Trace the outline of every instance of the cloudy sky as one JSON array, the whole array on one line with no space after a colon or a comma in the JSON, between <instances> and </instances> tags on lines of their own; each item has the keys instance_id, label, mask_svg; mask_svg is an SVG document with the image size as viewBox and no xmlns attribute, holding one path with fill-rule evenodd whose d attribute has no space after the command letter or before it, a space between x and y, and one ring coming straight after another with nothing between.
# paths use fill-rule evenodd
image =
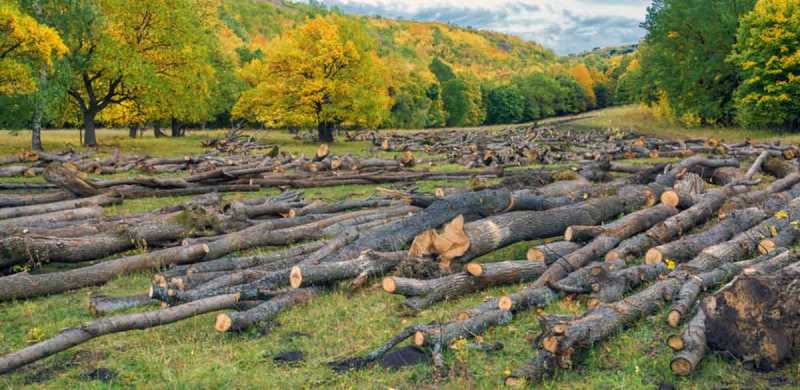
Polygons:
<instances>
[{"instance_id":1,"label":"cloudy sky","mask_svg":"<svg viewBox=\"0 0 800 390\"><path fill-rule=\"evenodd\" d=\"M645 32L638 27L644 19L649 0L439 0L321 0L326 4L338 7L346 12L425 21L438 21L513 34L539 42L561 54L576 53L597 47L617 45L638 42Z\"/></svg>"}]
</instances>

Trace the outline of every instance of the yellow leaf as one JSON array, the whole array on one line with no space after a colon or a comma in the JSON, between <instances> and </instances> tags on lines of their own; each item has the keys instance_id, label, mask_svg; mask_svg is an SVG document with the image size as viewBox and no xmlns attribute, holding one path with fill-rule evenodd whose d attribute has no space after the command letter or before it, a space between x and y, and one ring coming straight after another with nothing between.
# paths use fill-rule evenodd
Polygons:
<instances>
[{"instance_id":1,"label":"yellow leaf","mask_svg":"<svg viewBox=\"0 0 800 390\"><path fill-rule=\"evenodd\" d=\"M773 238L774 237L778 235L778 231L776 226L772 225L771 227L770 225L770 232Z\"/></svg>"},{"instance_id":2,"label":"yellow leaf","mask_svg":"<svg viewBox=\"0 0 800 390\"><path fill-rule=\"evenodd\" d=\"M673 270L675 269L677 264L675 260L669 259L667 259L666 262L665 262L668 269Z\"/></svg>"},{"instance_id":3,"label":"yellow leaf","mask_svg":"<svg viewBox=\"0 0 800 390\"><path fill-rule=\"evenodd\" d=\"M774 215L775 218L780 220L788 218L788 212L784 210L777 211Z\"/></svg>"}]
</instances>

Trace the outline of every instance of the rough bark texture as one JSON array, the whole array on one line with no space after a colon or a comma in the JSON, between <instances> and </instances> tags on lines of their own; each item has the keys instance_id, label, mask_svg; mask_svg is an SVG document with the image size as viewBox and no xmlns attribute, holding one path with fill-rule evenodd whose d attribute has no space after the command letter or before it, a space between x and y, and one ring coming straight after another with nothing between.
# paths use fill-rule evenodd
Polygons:
<instances>
[{"instance_id":1,"label":"rough bark texture","mask_svg":"<svg viewBox=\"0 0 800 390\"><path fill-rule=\"evenodd\" d=\"M602 234L580 249L553 263L543 275L533 284L538 288L560 280L572 272L588 264L593 260L606 254L623 240L635 234L645 230L677 213L677 209L667 205L660 205L632 213L608 225Z\"/></svg>"},{"instance_id":2,"label":"rough bark texture","mask_svg":"<svg viewBox=\"0 0 800 390\"><path fill-rule=\"evenodd\" d=\"M684 262L690 260L704 249L710 246L723 242L763 221L768 215L757 207L735 211L722 221L701 232L686 236L678 240L667 243L648 250L645 257L645 262L651 264L670 260L678 262Z\"/></svg>"},{"instance_id":3,"label":"rough bark texture","mask_svg":"<svg viewBox=\"0 0 800 390\"><path fill-rule=\"evenodd\" d=\"M548 265L549 265L581 247L580 244L567 241L556 241L558 242L549 243L536 246L529 249L526 254L526 258L531 261L543 262Z\"/></svg>"},{"instance_id":4,"label":"rough bark texture","mask_svg":"<svg viewBox=\"0 0 800 390\"><path fill-rule=\"evenodd\" d=\"M682 349L673 358L670 364L671 371L676 375L685 376L691 374L705 355L707 349L706 342L706 318L703 310L698 310L684 331L681 337L682 343Z\"/></svg>"},{"instance_id":5,"label":"rough bark texture","mask_svg":"<svg viewBox=\"0 0 800 390\"><path fill-rule=\"evenodd\" d=\"M623 241L617 248L609 252L606 256L606 260L628 260L638 257L651 247L669 242L698 225L704 223L715 214L731 194L738 191L731 186L709 191L702 195L702 199L689 208L671 217L640 234Z\"/></svg>"},{"instance_id":6,"label":"rough bark texture","mask_svg":"<svg viewBox=\"0 0 800 390\"><path fill-rule=\"evenodd\" d=\"M135 307L138 307L155 304L159 302L151 299L147 294L136 295L132 296L112 297L98 294L94 294L89 297L88 309L91 314L96 317L103 317L113 312L127 309Z\"/></svg>"},{"instance_id":7,"label":"rough bark texture","mask_svg":"<svg viewBox=\"0 0 800 390\"><path fill-rule=\"evenodd\" d=\"M218 296L173 307L150 312L132 314L106 318L83 324L79 327L67 329L50 339L38 343L7 355L0 357L0 374L9 372L25 365L70 348L100 336L136 329L144 329L168 324L201 314L228 308L234 306L238 300L238 294Z\"/></svg>"},{"instance_id":8,"label":"rough bark texture","mask_svg":"<svg viewBox=\"0 0 800 390\"><path fill-rule=\"evenodd\" d=\"M317 288L304 288L287 292L263 303L249 310L241 312L231 312L219 314L216 319L215 328L218 332L237 331L242 331L256 324L273 320L279 313L294 306L307 303L312 299L319 294L321 290Z\"/></svg>"}]
</instances>

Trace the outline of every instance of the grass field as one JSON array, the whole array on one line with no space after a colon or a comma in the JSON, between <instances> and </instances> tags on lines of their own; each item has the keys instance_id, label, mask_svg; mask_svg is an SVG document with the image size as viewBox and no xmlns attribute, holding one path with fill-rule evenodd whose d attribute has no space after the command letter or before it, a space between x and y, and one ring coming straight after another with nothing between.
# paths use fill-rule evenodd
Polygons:
<instances>
[{"instance_id":1,"label":"grass field","mask_svg":"<svg viewBox=\"0 0 800 390\"><path fill-rule=\"evenodd\" d=\"M449 350L444 355L453 375L442 382L434 382L430 366L423 365L391 372L378 367L341 375L326 368L323 363L374 347L413 322L450 321L456 313L489 297L516 290L516 285L476 293L459 300L440 303L412 318L399 317L397 309L403 298L386 294L373 286L350 295L342 289L280 315L274 328L240 334L217 334L213 329L213 313L163 327L129 332L97 339L0 378L0 387L7 388L173 388L271 388L404 389L435 388L456 389L473 388L488 389L502 387L503 373L527 361L532 355L531 340L539 331L536 311L518 315L510 325L493 329L484 335L485 342L503 342L504 350L490 353L467 350ZM718 356L708 356L696 374L687 378L674 377L668 368L672 354L663 343L671 331L665 324L666 310L642 321L579 357L574 370L564 371L535 388L554 389L653 389L664 383L683 389L800 387L800 365L796 362L780 371L768 374L753 373ZM141 293L149 286L149 273L122 277L100 287L18 302L0 303L0 354L9 352L91 319L84 305L91 290L113 295ZM201 153L200 141L224 133L192 131L185 139L157 139L150 137L130 140L124 131L102 130L99 135L100 153L110 153L117 146L125 153L146 153L152 155L180 155ZM722 130L684 130L658 127L632 106L593 113L593 117L581 120L572 125L629 128L687 136ZM305 190L306 197L332 200L373 194L373 186L345 186ZM312 153L317 144L300 143L284 132L257 132L255 137L293 152ZM151 200L136 200L108 209L108 213L119 214L143 211L182 201L182 197ZM45 131L45 148L54 151L79 144L76 130ZM26 149L29 134L0 132L0 156ZM522 259L530 243L520 243L485 256L483 260ZM303 350L307 359L296 366L275 365L271 356L289 350ZM580 314L586 310L582 302L565 300L545 308L544 313ZM333 153L369 154L370 145L365 142L333 144ZM88 373L97 368L111 369L116 374L109 383L93 379ZM770 138L777 135L761 132L749 133L735 129L721 137L727 140L745 136ZM417 183L423 190L441 186L467 186L466 181ZM432 169L453 169L447 166Z\"/></svg>"}]
</instances>

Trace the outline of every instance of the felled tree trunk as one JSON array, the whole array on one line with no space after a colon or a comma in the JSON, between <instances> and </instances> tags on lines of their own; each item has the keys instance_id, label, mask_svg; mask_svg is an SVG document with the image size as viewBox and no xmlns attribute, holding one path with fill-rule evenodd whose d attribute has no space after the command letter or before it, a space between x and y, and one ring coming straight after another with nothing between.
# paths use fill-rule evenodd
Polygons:
<instances>
[{"instance_id":1,"label":"felled tree trunk","mask_svg":"<svg viewBox=\"0 0 800 390\"><path fill-rule=\"evenodd\" d=\"M112 297L98 294L94 294L89 298L88 309L91 314L96 317L103 317L113 312L127 309L135 307L139 307L154 304L158 304L158 301L152 299L146 294L118 297Z\"/></svg>"},{"instance_id":2,"label":"felled tree trunk","mask_svg":"<svg viewBox=\"0 0 800 390\"><path fill-rule=\"evenodd\" d=\"M621 214L626 214L655 201L654 195L648 187L633 187L622 190L622 195L594 199L571 206L542 211L522 211L505 213L465 224L459 236L463 236L464 240L462 253L436 253L441 256L446 255L441 260L448 263L452 261L463 263L482 255L516 242L556 236L563 233L567 227L574 225L595 225L614 218Z\"/></svg>"},{"instance_id":3,"label":"felled tree trunk","mask_svg":"<svg viewBox=\"0 0 800 390\"><path fill-rule=\"evenodd\" d=\"M526 258L531 261L543 262L548 265L580 248L580 244L568 241L558 241L556 242L544 244L529 248L526 254Z\"/></svg>"},{"instance_id":4,"label":"felled tree trunk","mask_svg":"<svg viewBox=\"0 0 800 390\"><path fill-rule=\"evenodd\" d=\"M219 332L236 331L244 330L255 324L270 321L276 317L281 312L294 306L307 303L322 291L317 288L304 288L287 292L263 303L249 310L241 312L231 312L219 314L216 318L215 326L215 330Z\"/></svg>"},{"instance_id":5,"label":"felled tree trunk","mask_svg":"<svg viewBox=\"0 0 800 390\"><path fill-rule=\"evenodd\" d=\"M29 194L20 195L16 194L10 195L0 195L0 207L16 207L36 205L67 200L75 198L76 197L67 191L55 191L39 194Z\"/></svg>"},{"instance_id":6,"label":"felled tree trunk","mask_svg":"<svg viewBox=\"0 0 800 390\"><path fill-rule=\"evenodd\" d=\"M800 286L800 267L795 264L785 268L774 275L756 276L742 276L721 291L703 301L702 308L706 315L706 335L708 344L711 349L726 352L758 370L772 371L798 355L800 343Z\"/></svg>"},{"instance_id":7,"label":"felled tree trunk","mask_svg":"<svg viewBox=\"0 0 800 390\"><path fill-rule=\"evenodd\" d=\"M657 223L678 213L676 208L666 205L660 205L629 214L605 227L605 231L585 246L553 263L543 275L533 284L537 287L542 287L562 279L570 273L588 264L593 260L606 254L623 240L635 234L645 230Z\"/></svg>"},{"instance_id":8,"label":"felled tree trunk","mask_svg":"<svg viewBox=\"0 0 800 390\"><path fill-rule=\"evenodd\" d=\"M0 234L5 235L13 234L17 231L25 228L47 226L54 226L63 222L71 222L103 217L103 212L101 208L97 206L92 206L55 212L0 220Z\"/></svg>"},{"instance_id":9,"label":"felled tree trunk","mask_svg":"<svg viewBox=\"0 0 800 390\"><path fill-rule=\"evenodd\" d=\"M704 249L710 246L723 242L763 221L768 215L757 207L735 211L722 221L701 232L649 249L645 256L645 263L652 264L670 260L678 262L684 262L690 260Z\"/></svg>"},{"instance_id":10,"label":"felled tree trunk","mask_svg":"<svg viewBox=\"0 0 800 390\"><path fill-rule=\"evenodd\" d=\"M707 348L706 341L706 317L703 310L698 310L696 314L689 323L687 327L681 336L680 340L681 348L678 353L674 356L670 364L670 368L675 375L686 376L693 372L706 353Z\"/></svg>"},{"instance_id":11,"label":"felled tree trunk","mask_svg":"<svg viewBox=\"0 0 800 390\"><path fill-rule=\"evenodd\" d=\"M698 274L687 280L681 287L673 302L667 317L667 323L672 327L677 327L683 319L695 305L701 292L726 282L744 270L749 272L770 273L797 261L797 254L784 249L749 260L724 264L711 271Z\"/></svg>"},{"instance_id":12,"label":"felled tree trunk","mask_svg":"<svg viewBox=\"0 0 800 390\"><path fill-rule=\"evenodd\" d=\"M103 194L93 197L69 200L53 202L44 204L5 208L0 209L0 220L15 218L48 213L67 210L84 207L95 206L104 206L122 203L122 198L113 193L111 194Z\"/></svg>"},{"instance_id":13,"label":"felled tree trunk","mask_svg":"<svg viewBox=\"0 0 800 390\"><path fill-rule=\"evenodd\" d=\"M0 374L10 372L18 368L101 336L136 329L145 329L175 322L205 313L224 309L234 306L240 298L235 294L218 296L173 307L150 312L132 314L100 319L84 324L79 327L66 329L56 336L23 349L0 357Z\"/></svg>"},{"instance_id":14,"label":"felled tree trunk","mask_svg":"<svg viewBox=\"0 0 800 390\"><path fill-rule=\"evenodd\" d=\"M53 163L48 165L44 172L44 177L47 181L64 189L79 197L93 196L98 194L97 188L86 180L80 177L79 172L68 168L61 164Z\"/></svg>"},{"instance_id":15,"label":"felled tree trunk","mask_svg":"<svg viewBox=\"0 0 800 390\"><path fill-rule=\"evenodd\" d=\"M702 199L691 207L675 215L656 225L645 232L623 241L620 245L605 256L606 260L628 260L638 257L654 246L669 242L680 235L705 222L714 215L730 195L739 191L732 187L725 187L709 191L702 195Z\"/></svg>"}]
</instances>

